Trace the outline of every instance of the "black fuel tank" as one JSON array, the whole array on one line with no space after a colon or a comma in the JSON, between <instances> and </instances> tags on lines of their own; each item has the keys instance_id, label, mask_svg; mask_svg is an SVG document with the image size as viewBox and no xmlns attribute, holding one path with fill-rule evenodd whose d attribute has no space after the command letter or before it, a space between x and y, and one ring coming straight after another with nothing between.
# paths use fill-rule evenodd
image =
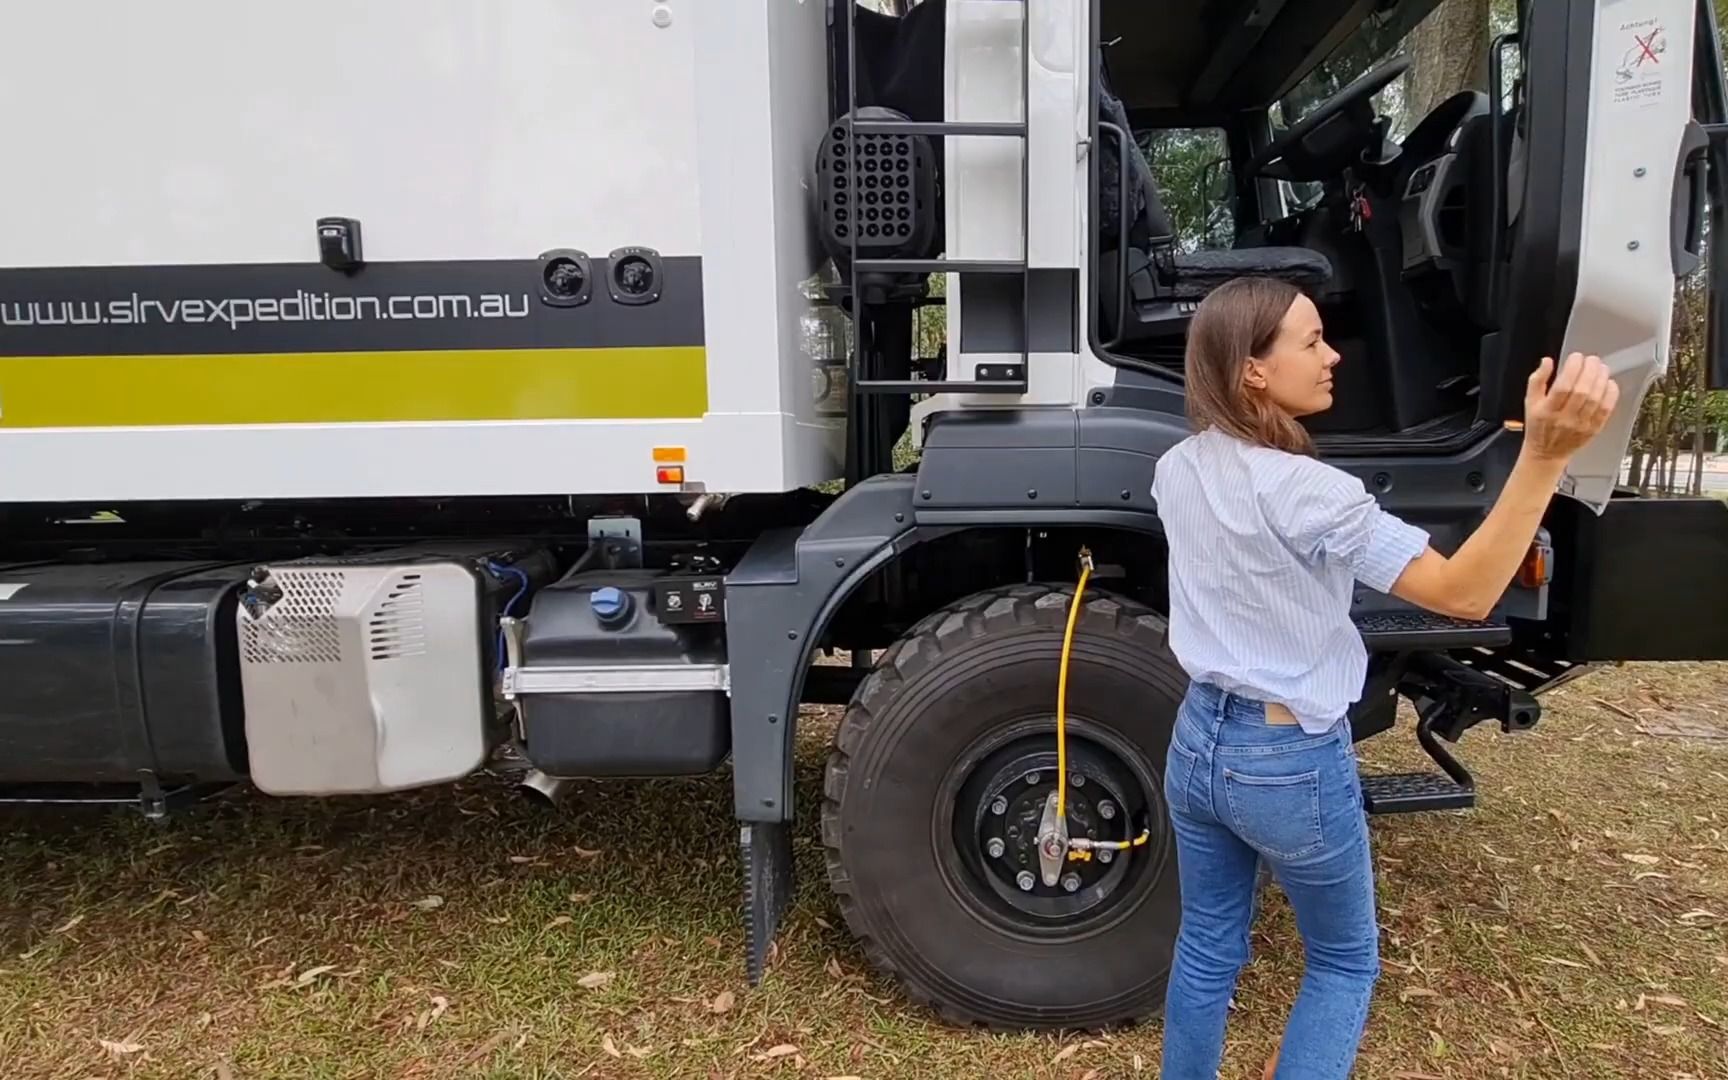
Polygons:
<instances>
[{"instance_id":1,"label":"black fuel tank","mask_svg":"<svg viewBox=\"0 0 1728 1080\"><path fill-rule=\"evenodd\" d=\"M32 565L0 567L0 783L81 783L136 782L144 769L167 781L231 781L244 776L246 757L239 686L234 604L249 566L190 562L136 562L86 565Z\"/></svg>"}]
</instances>

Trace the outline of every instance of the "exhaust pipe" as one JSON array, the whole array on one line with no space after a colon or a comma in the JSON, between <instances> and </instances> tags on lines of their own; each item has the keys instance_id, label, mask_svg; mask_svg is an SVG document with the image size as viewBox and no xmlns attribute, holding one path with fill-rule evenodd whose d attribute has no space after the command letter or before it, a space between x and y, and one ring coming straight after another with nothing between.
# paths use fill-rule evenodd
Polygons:
<instances>
[{"instance_id":1,"label":"exhaust pipe","mask_svg":"<svg viewBox=\"0 0 1728 1080\"><path fill-rule=\"evenodd\" d=\"M571 779L552 776L538 769L532 769L523 777L517 788L526 798L547 808L556 808L568 793L572 783Z\"/></svg>"}]
</instances>

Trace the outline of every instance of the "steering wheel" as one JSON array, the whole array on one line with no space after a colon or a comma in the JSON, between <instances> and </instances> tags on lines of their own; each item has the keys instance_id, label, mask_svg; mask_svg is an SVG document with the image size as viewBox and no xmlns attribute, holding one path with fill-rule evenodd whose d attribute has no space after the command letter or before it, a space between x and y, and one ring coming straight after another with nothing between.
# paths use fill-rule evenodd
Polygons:
<instances>
[{"instance_id":1,"label":"steering wheel","mask_svg":"<svg viewBox=\"0 0 1728 1080\"><path fill-rule=\"evenodd\" d=\"M1407 71L1412 61L1406 55L1369 70L1317 107L1313 113L1275 139L1251 160L1245 172L1293 182L1322 180L1337 174L1361 148L1361 143L1372 136L1374 118L1370 98Z\"/></svg>"}]
</instances>

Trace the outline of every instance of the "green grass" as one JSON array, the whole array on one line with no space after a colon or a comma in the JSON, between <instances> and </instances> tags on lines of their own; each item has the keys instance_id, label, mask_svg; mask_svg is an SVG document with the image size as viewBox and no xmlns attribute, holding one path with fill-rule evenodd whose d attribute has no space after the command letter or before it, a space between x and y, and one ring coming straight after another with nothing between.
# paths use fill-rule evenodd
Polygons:
<instances>
[{"instance_id":1,"label":"green grass","mask_svg":"<svg viewBox=\"0 0 1728 1080\"><path fill-rule=\"evenodd\" d=\"M985 1036L943 1028L865 968L825 893L813 803L831 713L808 714L800 745L799 892L764 987L743 984L736 836L727 775L680 783L585 784L560 813L538 812L491 780L402 797L300 803L242 795L156 826L128 816L8 814L0 820L0 1077L33 1078L714 1077L1148 1077L1157 1075L1159 1023L1101 1037ZM1725 1077L1728 1066L1728 741L1679 741L1641 733L1641 721L1677 709L1727 728L1728 667L1676 666L1604 670L1555 693L1538 731L1513 738L1479 727L1458 751L1480 778L1484 803L1475 811L1375 822L1385 965L1357 1075L1370 1078ZM1300 979L1300 949L1287 908L1274 896L1255 935L1256 957L1241 985L1224 1076L1248 1076L1271 1049ZM1416 762L1406 728L1364 748L1377 768Z\"/></svg>"}]
</instances>

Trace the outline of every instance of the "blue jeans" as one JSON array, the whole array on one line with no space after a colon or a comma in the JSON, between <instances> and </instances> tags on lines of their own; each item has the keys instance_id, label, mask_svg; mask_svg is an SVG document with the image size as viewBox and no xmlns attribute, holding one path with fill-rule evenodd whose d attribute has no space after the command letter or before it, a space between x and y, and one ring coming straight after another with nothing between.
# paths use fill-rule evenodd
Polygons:
<instances>
[{"instance_id":1,"label":"blue jeans","mask_svg":"<svg viewBox=\"0 0 1728 1080\"><path fill-rule=\"evenodd\" d=\"M1371 856L1349 724L1342 722L1327 735L1310 735L1299 726L1267 725L1264 705L1195 683L1179 711L1165 774L1165 791L1174 824L1182 895L1182 918L1167 992L1162 1073L1163 1080L1214 1080L1220 1067L1228 1006L1241 968L1248 960L1259 861L1269 864L1293 908L1305 949L1306 971L1283 1037L1276 1074L1280 1080L1323 1080L1346 1077L1352 1068L1380 967Z\"/></svg>"}]
</instances>

